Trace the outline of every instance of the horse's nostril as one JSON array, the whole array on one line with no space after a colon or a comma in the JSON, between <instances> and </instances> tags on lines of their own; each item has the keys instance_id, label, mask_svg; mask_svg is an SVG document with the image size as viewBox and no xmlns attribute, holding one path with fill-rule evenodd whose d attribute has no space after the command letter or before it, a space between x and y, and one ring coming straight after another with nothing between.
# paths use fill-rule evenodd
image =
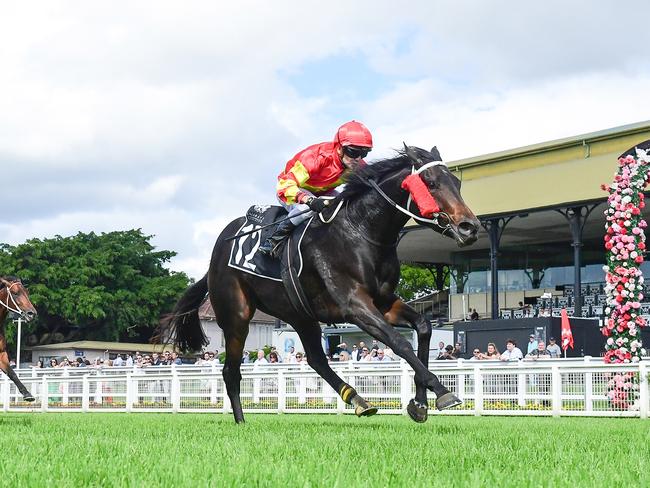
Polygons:
<instances>
[{"instance_id":1,"label":"horse's nostril","mask_svg":"<svg viewBox=\"0 0 650 488\"><path fill-rule=\"evenodd\" d=\"M458 230L460 234L467 237L473 235L477 232L477 228L473 223L468 221L463 221L465 222L461 222L458 226Z\"/></svg>"}]
</instances>

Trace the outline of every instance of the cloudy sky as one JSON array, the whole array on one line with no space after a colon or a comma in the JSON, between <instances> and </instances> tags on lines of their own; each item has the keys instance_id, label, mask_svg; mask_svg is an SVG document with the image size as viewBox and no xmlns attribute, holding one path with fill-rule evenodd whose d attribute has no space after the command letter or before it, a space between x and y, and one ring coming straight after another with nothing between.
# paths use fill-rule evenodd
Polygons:
<instances>
[{"instance_id":1,"label":"cloudy sky","mask_svg":"<svg viewBox=\"0 0 650 488\"><path fill-rule=\"evenodd\" d=\"M211 248L222 227L254 203L273 203L276 177L288 158L307 145L331 139L338 125L355 117L373 130L376 149L371 156L386 156L403 141L426 148L436 144L447 161L632 123L650 119L650 3L646 1L548 1L544 2L472 1L257 1L63 1L15 2L0 0L0 179L4 195L0 221L0 242L19 244L29 238L142 228L158 247L179 252L171 266L198 278L206 271Z\"/></svg>"}]
</instances>

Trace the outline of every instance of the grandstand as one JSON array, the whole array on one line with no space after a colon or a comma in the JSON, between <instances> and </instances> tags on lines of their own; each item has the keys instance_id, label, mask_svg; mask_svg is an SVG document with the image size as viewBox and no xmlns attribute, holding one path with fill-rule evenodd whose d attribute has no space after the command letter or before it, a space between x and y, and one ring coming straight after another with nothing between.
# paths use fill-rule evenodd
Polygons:
<instances>
[{"instance_id":1,"label":"grandstand","mask_svg":"<svg viewBox=\"0 0 650 488\"><path fill-rule=\"evenodd\" d=\"M450 274L450 292L447 320L454 321L465 319L469 310L476 309L481 319L518 318L526 316L558 316L564 306L573 316L602 318L604 314L603 269L605 254L602 242L607 194L599 188L601 184L611 182L619 155L635 145L650 139L650 120L591 133L451 162L447 164L462 181L462 195L483 224L478 241L468 248L458 248L453 241L415 224L408 226L398 246L398 256L403 262L418 263ZM643 314L650 314L650 302L643 303ZM650 269L646 261L641 267L646 276Z\"/></svg>"}]
</instances>

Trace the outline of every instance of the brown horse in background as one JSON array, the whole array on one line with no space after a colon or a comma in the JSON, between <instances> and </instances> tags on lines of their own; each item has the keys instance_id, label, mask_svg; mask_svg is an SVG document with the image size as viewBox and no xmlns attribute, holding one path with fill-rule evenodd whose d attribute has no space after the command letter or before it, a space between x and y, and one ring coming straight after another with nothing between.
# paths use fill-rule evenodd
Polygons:
<instances>
[{"instance_id":1,"label":"brown horse in background","mask_svg":"<svg viewBox=\"0 0 650 488\"><path fill-rule=\"evenodd\" d=\"M33 402L35 398L22 383L16 374L10 366L5 335L5 320L9 311L14 312L27 321L32 320L37 314L35 309L29 298L27 290L19 279L13 276L4 276L0 278L0 368L14 383L27 402Z\"/></svg>"}]
</instances>

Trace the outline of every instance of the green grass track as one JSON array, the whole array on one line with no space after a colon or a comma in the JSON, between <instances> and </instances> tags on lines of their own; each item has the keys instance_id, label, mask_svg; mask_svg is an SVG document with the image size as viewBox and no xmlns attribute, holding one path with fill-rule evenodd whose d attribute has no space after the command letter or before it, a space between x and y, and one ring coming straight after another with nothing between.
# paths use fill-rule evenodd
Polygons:
<instances>
[{"instance_id":1,"label":"green grass track","mask_svg":"<svg viewBox=\"0 0 650 488\"><path fill-rule=\"evenodd\" d=\"M0 413L0 483L2 487L94 486L121 487L206 487L292 487L446 487L450 486L525 487L567 486L575 487L650 486L650 422L638 419L483 417L432 417L426 424L417 424L405 417L385 415L359 419L353 416L317 415L246 415L247 424L236 426L229 414L110 414L52 413L44 414Z\"/></svg>"}]
</instances>

